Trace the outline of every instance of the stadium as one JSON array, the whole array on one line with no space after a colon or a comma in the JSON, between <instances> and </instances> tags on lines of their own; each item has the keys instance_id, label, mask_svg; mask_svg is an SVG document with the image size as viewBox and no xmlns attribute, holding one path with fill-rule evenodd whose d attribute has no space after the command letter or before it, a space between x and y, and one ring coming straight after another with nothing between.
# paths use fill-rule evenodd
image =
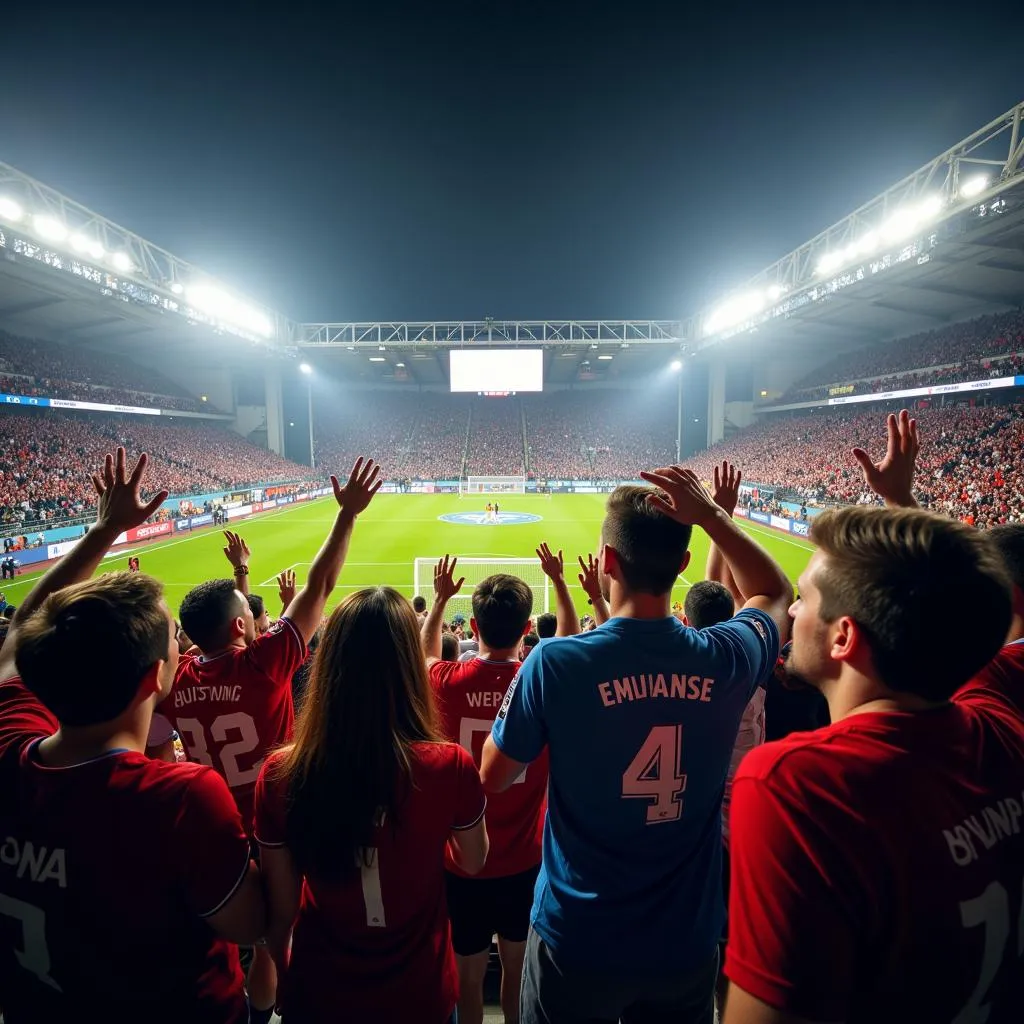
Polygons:
<instances>
[{"instance_id":1,"label":"stadium","mask_svg":"<svg viewBox=\"0 0 1024 1024\"><path fill-rule=\"evenodd\" d=\"M173 617L185 618L184 597L201 582L230 575L223 530L239 533L251 551L249 587L276 620L287 607L278 578L291 572L302 589L339 509L329 476L344 482L357 459L373 458L380 468L380 492L361 518L323 614L367 587L391 586L407 598L433 599L437 561L454 554L467 583L447 604L445 628L467 641L476 584L501 572L528 584L534 615L556 611L559 588L536 554L543 543L564 554L570 602L584 622L595 611L579 567L600 550L607 497L621 485L644 485L641 473L676 464L690 466L709 489L723 461L742 469L737 521L796 584L815 551L809 537L815 518L828 510L884 505L850 453L856 447L881 460L886 415L910 408L924 439L913 498L921 507L982 530L1024 521L1024 101L973 133L708 307L680 320L505 320L303 323L268 307L84 205L6 164L0 164L0 510L3 524L3 603L18 607L50 567L86 542L98 510L90 475L116 447L149 455L145 501L163 487L169 493L144 522L118 533L95 573L138 567L161 582ZM703 575L713 544L695 529L689 562L671 586L674 610Z\"/></svg>"}]
</instances>

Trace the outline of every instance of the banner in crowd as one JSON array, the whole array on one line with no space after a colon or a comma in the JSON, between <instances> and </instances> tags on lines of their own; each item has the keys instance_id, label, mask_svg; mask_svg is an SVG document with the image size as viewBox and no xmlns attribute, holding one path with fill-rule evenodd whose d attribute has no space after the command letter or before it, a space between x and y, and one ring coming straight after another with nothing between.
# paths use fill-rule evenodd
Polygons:
<instances>
[{"instance_id":1,"label":"banner in crowd","mask_svg":"<svg viewBox=\"0 0 1024 1024\"><path fill-rule=\"evenodd\" d=\"M36 407L48 407L65 409L109 412L146 415L160 415L162 411L158 408L76 401L38 396L31 396L8 394L0 394L0 404L17 405Z\"/></svg>"},{"instance_id":2,"label":"banner in crowd","mask_svg":"<svg viewBox=\"0 0 1024 1024\"><path fill-rule=\"evenodd\" d=\"M902 398L935 396L1012 387L1024 387L1024 375L1019 375L966 382L883 392L878 392L829 398L827 402L829 406Z\"/></svg>"}]
</instances>

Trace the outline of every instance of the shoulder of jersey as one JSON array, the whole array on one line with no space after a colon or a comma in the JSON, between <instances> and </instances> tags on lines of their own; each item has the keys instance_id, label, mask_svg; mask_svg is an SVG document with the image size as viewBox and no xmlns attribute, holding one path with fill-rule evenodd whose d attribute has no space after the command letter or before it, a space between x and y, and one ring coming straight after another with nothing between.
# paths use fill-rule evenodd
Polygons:
<instances>
[{"instance_id":1,"label":"shoulder of jersey","mask_svg":"<svg viewBox=\"0 0 1024 1024\"><path fill-rule=\"evenodd\" d=\"M818 756L826 746L831 736L831 730L827 726L822 729L804 732L793 733L782 739L765 743L755 747L744 756L736 772L736 778L754 778L764 780L780 775L794 775L798 777L804 774L803 769L793 762L799 762L802 755Z\"/></svg>"}]
</instances>

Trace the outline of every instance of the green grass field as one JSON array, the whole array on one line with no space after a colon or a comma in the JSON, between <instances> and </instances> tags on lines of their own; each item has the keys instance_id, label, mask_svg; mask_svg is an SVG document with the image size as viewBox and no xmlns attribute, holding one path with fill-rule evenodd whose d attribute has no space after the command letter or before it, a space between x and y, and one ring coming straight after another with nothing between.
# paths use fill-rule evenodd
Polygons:
<instances>
[{"instance_id":1,"label":"green grass field","mask_svg":"<svg viewBox=\"0 0 1024 1024\"><path fill-rule=\"evenodd\" d=\"M378 495L359 521L331 606L352 590L379 584L391 585L412 598L415 557L437 557L445 553L478 558L534 558L535 548L542 542L564 550L567 576L581 613L587 608L576 577L576 555L596 552L605 499L604 495L502 496L502 513L525 513L542 517L540 521L515 525L468 525L439 521L444 513L481 513L487 498L460 498L454 495ZM280 612L275 576L286 568L294 568L300 585L338 507L330 497L230 524L244 537L251 549L251 592L263 594L272 618ZM114 551L100 571L126 567L128 553L139 554L143 570L164 581L169 605L175 611L188 589L206 579L230 575L220 531L207 528L167 540ZM740 521L773 554L794 581L807 563L812 547L806 542ZM678 584L673 599L683 600L687 586L702 579L708 541L699 529L694 534L691 565ZM18 604L39 572L27 573L4 586L9 601ZM451 609L469 611L458 598ZM420 590L430 598L429 583ZM533 584L530 571L521 574Z\"/></svg>"}]
</instances>

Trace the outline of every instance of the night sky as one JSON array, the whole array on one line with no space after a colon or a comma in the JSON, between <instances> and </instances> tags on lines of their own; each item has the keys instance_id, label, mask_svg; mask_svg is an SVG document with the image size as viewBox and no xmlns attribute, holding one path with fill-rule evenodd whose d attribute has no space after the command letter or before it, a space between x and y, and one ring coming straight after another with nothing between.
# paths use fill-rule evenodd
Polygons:
<instances>
[{"instance_id":1,"label":"night sky","mask_svg":"<svg viewBox=\"0 0 1024 1024\"><path fill-rule=\"evenodd\" d=\"M4 9L0 158L299 320L354 320L484 317L673 318L689 314L801 243L1024 97L1020 43L1024 4L857 4L849 5L723 4L649 3L482 3L346 4L327 15L304 3L272 4L263 15L242 4L59 4Z\"/></svg>"}]
</instances>

